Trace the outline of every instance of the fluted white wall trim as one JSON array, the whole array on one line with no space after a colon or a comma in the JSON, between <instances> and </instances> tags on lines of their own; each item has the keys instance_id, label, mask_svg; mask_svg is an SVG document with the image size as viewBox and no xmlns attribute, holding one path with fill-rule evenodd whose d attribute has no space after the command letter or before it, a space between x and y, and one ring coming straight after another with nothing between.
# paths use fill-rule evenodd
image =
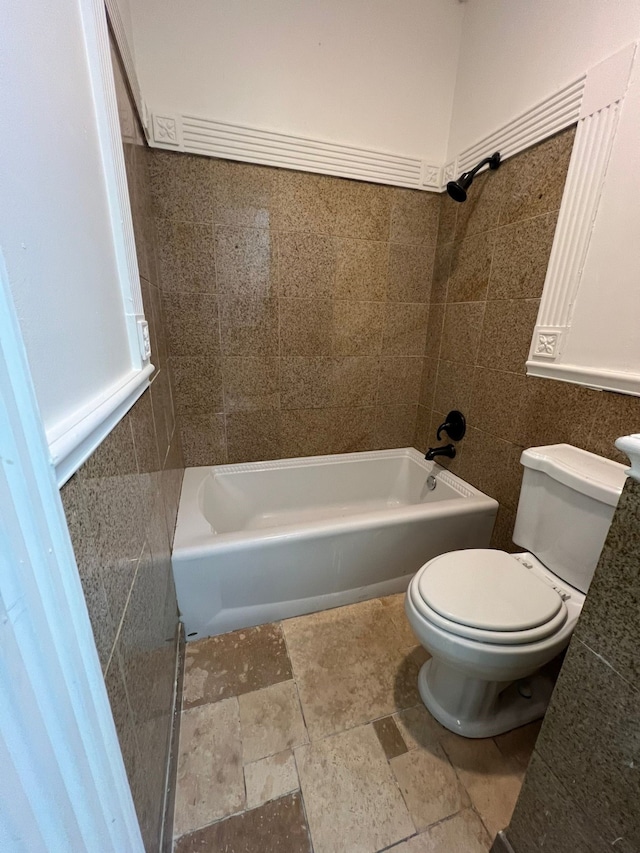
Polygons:
<instances>
[{"instance_id":1,"label":"fluted white wall trim","mask_svg":"<svg viewBox=\"0 0 640 853\"><path fill-rule=\"evenodd\" d=\"M441 180L441 168L424 162L417 158L361 148L224 122L193 115L165 115L154 113L152 125L152 143L158 147L246 162L332 175L360 180L435 191L439 191Z\"/></svg>"},{"instance_id":2,"label":"fluted white wall trim","mask_svg":"<svg viewBox=\"0 0 640 853\"><path fill-rule=\"evenodd\" d=\"M635 51L635 45L631 45L595 68L592 76L587 74L583 105L580 113L553 244L527 365L527 372L531 375L551 377L628 393L629 375L609 376L605 370L602 376L595 376L593 369L560 363L563 347L570 332L573 306L578 292L617 126L621 102L624 98ZM605 384L607 379L615 385Z\"/></svg>"},{"instance_id":3,"label":"fluted white wall trim","mask_svg":"<svg viewBox=\"0 0 640 853\"><path fill-rule=\"evenodd\" d=\"M587 75L586 72L495 131L461 152L457 159L457 171L462 172L472 168L481 160L499 150L503 160L515 155L548 137L574 124L578 119Z\"/></svg>"}]
</instances>

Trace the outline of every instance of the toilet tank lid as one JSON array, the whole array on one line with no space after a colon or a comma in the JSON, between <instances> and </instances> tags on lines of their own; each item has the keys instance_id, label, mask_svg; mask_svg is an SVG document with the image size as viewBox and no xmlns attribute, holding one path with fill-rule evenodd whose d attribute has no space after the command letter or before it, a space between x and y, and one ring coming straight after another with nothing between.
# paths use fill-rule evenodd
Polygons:
<instances>
[{"instance_id":1,"label":"toilet tank lid","mask_svg":"<svg viewBox=\"0 0 640 853\"><path fill-rule=\"evenodd\" d=\"M521 456L521 463L524 467L544 472L549 476L580 493L611 506L616 506L626 478L626 466L567 444L558 444L525 449Z\"/></svg>"}]
</instances>

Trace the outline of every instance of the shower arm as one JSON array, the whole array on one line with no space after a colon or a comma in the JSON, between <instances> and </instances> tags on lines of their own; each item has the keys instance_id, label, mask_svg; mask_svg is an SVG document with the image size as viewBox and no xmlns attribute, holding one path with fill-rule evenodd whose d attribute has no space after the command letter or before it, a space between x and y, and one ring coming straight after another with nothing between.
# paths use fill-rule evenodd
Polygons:
<instances>
[{"instance_id":1,"label":"shower arm","mask_svg":"<svg viewBox=\"0 0 640 853\"><path fill-rule=\"evenodd\" d=\"M465 180L469 179L473 180L480 169L487 165L488 165L493 169L498 168L494 165L495 161L495 155L491 155L493 156L487 157L475 166L474 168L467 172L465 172L460 176L459 180Z\"/></svg>"}]
</instances>

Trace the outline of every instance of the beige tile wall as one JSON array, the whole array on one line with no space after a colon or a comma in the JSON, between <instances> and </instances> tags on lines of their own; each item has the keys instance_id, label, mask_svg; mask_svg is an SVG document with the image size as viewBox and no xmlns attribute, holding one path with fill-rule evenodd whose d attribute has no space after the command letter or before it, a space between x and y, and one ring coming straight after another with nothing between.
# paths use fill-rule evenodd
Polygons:
<instances>
[{"instance_id":1,"label":"beige tile wall","mask_svg":"<svg viewBox=\"0 0 640 853\"><path fill-rule=\"evenodd\" d=\"M149 322L155 371L151 385L82 467L61 489L61 496L122 752L146 849L159 850L166 773L172 724L178 616L170 558L183 472L179 432L175 427L164 325L158 280L148 173L149 153L139 132L135 139L126 137L124 148L145 314ZM120 114L129 116L128 128L135 128L134 114L116 61Z\"/></svg>"},{"instance_id":2,"label":"beige tile wall","mask_svg":"<svg viewBox=\"0 0 640 853\"><path fill-rule=\"evenodd\" d=\"M177 409L187 466L411 445L413 441L428 320L432 270L437 236L439 201L433 194L166 152L153 153L151 173L160 251L161 283Z\"/></svg>"},{"instance_id":3,"label":"beige tile wall","mask_svg":"<svg viewBox=\"0 0 640 853\"><path fill-rule=\"evenodd\" d=\"M475 181L464 204L458 204L445 195L441 197L440 219L415 441L420 450L436 444L435 430L450 409L459 407L467 417L468 433L459 446L456 460L442 462L465 479L497 499L501 504L492 544L514 551L511 538L521 479L520 453L524 447L564 442L625 462L612 445L617 436L639 429L640 399L526 376L525 365L541 295L575 131L570 129L505 162L498 171L483 174Z\"/></svg>"}]
</instances>

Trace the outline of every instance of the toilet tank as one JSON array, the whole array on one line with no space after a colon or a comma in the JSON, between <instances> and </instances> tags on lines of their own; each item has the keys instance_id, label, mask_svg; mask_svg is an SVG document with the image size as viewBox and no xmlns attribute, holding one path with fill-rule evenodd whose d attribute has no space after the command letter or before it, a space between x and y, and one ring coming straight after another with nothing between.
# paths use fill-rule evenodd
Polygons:
<instances>
[{"instance_id":1,"label":"toilet tank","mask_svg":"<svg viewBox=\"0 0 640 853\"><path fill-rule=\"evenodd\" d=\"M626 477L625 466L566 444L558 444L528 449L522 453L521 460L524 471L513 537L514 542L533 554L559 578L586 594L604 543Z\"/></svg>"}]
</instances>

